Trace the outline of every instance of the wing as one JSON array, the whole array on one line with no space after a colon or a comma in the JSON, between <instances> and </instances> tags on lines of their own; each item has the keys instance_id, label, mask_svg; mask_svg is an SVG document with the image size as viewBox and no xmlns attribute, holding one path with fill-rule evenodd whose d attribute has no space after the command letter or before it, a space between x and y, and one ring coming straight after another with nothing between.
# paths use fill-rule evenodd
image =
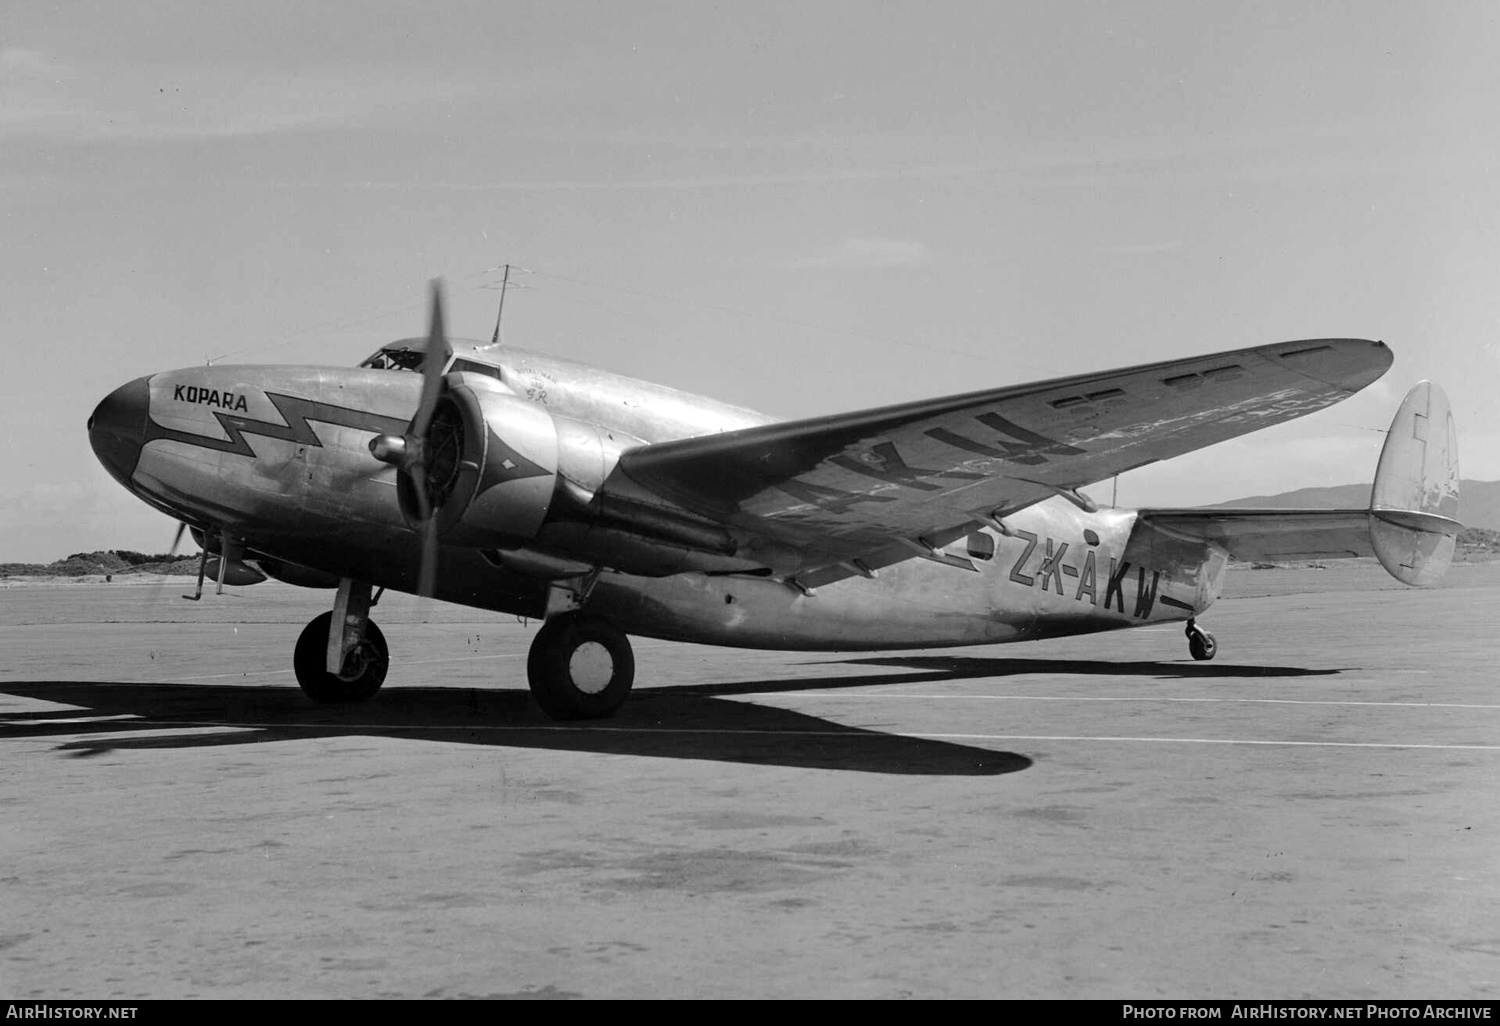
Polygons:
<instances>
[{"instance_id":1,"label":"wing","mask_svg":"<svg viewBox=\"0 0 1500 1026\"><path fill-rule=\"evenodd\" d=\"M1329 339L1291 342L819 418L774 424L645 446L622 454L618 469L639 486L700 515L797 548L807 555L799 581L810 586L900 561L959 536L975 523L1006 515L1058 493L1077 498L1076 489L1135 468L1311 413L1339 401L1377 379L1391 365L1391 351L1380 341Z\"/></svg>"}]
</instances>

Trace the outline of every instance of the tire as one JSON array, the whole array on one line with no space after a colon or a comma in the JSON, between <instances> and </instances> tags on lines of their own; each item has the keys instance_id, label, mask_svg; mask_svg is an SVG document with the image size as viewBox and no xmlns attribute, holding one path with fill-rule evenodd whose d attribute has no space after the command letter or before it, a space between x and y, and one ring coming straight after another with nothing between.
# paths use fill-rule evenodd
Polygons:
<instances>
[{"instance_id":1,"label":"tire","mask_svg":"<svg viewBox=\"0 0 1500 1026\"><path fill-rule=\"evenodd\" d=\"M382 632L373 621L367 621L363 640L345 660L345 674L331 674L326 671L326 656L332 614L330 610L313 619L303 630L294 649L294 669L299 685L307 696L317 703L332 704L363 702L372 697L382 686L389 666L388 648Z\"/></svg>"},{"instance_id":2,"label":"tire","mask_svg":"<svg viewBox=\"0 0 1500 1026\"><path fill-rule=\"evenodd\" d=\"M1206 631L1194 630L1189 636L1189 652L1195 660L1204 661L1211 660L1215 657L1217 650L1217 643L1213 636Z\"/></svg>"},{"instance_id":3,"label":"tire","mask_svg":"<svg viewBox=\"0 0 1500 1026\"><path fill-rule=\"evenodd\" d=\"M612 717L624 702L633 684L634 658L628 637L603 619L574 613L552 617L540 628L530 650L527 667L530 689L537 703L548 716L558 720L601 719Z\"/></svg>"}]
</instances>

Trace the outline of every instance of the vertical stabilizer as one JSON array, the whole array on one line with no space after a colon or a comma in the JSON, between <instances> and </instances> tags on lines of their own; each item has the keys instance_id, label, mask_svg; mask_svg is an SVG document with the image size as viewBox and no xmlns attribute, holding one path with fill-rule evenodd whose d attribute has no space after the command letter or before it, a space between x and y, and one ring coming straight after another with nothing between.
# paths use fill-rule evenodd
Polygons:
<instances>
[{"instance_id":1,"label":"vertical stabilizer","mask_svg":"<svg viewBox=\"0 0 1500 1026\"><path fill-rule=\"evenodd\" d=\"M1451 559L1458 531L1459 483L1455 428L1447 396L1436 384L1422 380L1410 390L1394 418L1381 454L1372 490L1370 532L1372 544L1385 569L1404 583L1421 586L1433 584L1443 575Z\"/></svg>"}]
</instances>

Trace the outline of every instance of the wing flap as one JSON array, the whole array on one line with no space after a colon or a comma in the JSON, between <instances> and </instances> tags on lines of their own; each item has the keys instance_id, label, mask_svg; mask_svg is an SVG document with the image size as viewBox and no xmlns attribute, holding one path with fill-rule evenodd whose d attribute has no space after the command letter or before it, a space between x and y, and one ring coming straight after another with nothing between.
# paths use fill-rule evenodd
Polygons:
<instances>
[{"instance_id":1,"label":"wing flap","mask_svg":"<svg viewBox=\"0 0 1500 1026\"><path fill-rule=\"evenodd\" d=\"M966 523L937 534L913 539L901 538L872 549L858 557L807 570L796 575L799 583L808 589L820 587L853 576L874 576L880 569L918 557L959 569L977 572L977 568L970 559L944 551L945 547L970 534L970 526Z\"/></svg>"}]
</instances>

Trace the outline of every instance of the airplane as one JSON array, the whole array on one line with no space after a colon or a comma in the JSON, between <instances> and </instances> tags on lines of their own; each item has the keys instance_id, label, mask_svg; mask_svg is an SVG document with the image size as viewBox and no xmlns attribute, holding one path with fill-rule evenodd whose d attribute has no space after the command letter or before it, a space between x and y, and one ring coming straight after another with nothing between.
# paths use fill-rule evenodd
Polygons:
<instances>
[{"instance_id":1,"label":"airplane","mask_svg":"<svg viewBox=\"0 0 1500 1026\"><path fill-rule=\"evenodd\" d=\"M508 344L448 341L440 283L432 282L428 335L384 345L358 366L201 366L138 377L104 397L87 422L92 449L112 477L143 501L190 527L204 548L198 580L246 584L269 578L333 591L332 609L307 623L292 652L297 683L315 703L363 702L379 691L389 667L388 645L369 612L389 589L541 620L528 654L528 685L541 710L559 721L610 718L626 700L635 678L631 636L745 648L844 651L971 646L1182 622L1193 659L1213 659L1218 641L1196 621L1219 596L1229 562L1375 556L1398 581L1426 587L1445 573L1460 529L1455 429L1447 397L1435 383L1417 383L1399 407L1380 456L1367 509L1102 508L1079 490L1131 470L1316 412L1377 381L1394 359L1385 343L1354 338L1292 341L787 422L707 398Z\"/></svg>"}]
</instances>

